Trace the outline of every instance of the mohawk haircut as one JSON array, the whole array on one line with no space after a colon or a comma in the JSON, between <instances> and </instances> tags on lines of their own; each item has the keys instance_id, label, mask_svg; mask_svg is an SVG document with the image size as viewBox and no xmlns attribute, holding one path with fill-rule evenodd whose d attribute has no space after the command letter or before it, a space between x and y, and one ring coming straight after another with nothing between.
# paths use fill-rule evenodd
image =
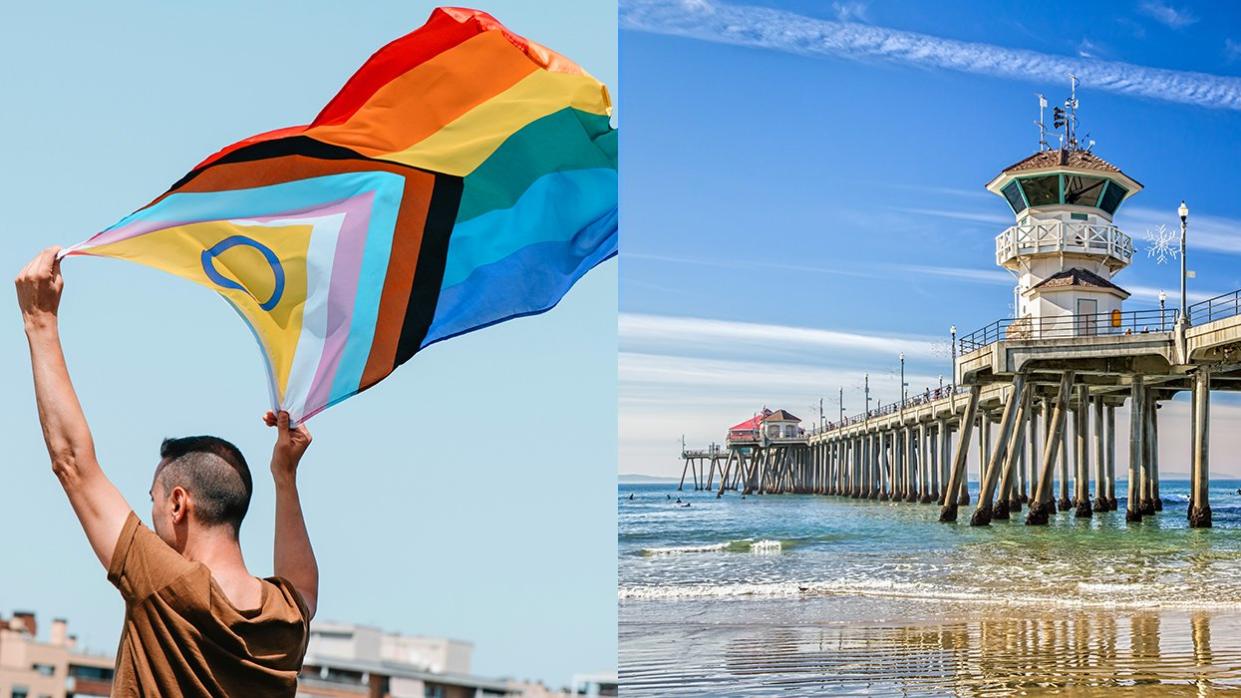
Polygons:
<instances>
[{"instance_id":1,"label":"mohawk haircut","mask_svg":"<svg viewBox=\"0 0 1241 698\"><path fill-rule=\"evenodd\" d=\"M252 493L252 480L249 468L240 450L230 442L217 437L204 435L165 439L160 446L161 465L155 478L163 483L166 491L179 485L192 495L196 519L205 526L228 525L238 536L241 523L248 509Z\"/></svg>"}]
</instances>

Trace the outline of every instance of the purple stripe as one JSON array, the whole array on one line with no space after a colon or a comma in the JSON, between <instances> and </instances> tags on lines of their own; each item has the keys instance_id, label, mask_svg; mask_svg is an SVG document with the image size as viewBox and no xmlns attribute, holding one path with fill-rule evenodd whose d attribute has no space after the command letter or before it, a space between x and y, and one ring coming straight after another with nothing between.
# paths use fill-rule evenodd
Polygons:
<instances>
[{"instance_id":1,"label":"purple stripe","mask_svg":"<svg viewBox=\"0 0 1241 698\"><path fill-rule=\"evenodd\" d=\"M332 269L327 322L328 330L319 364L304 406L306 413L327 403L350 330L374 196L372 191L350 199L340 207L347 212L341 228Z\"/></svg>"}]
</instances>

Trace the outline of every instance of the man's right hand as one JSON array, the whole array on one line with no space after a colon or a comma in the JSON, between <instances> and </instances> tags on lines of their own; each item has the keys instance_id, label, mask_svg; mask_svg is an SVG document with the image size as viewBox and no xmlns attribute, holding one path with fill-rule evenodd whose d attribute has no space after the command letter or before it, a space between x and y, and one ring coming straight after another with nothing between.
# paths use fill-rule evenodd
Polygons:
<instances>
[{"instance_id":1,"label":"man's right hand","mask_svg":"<svg viewBox=\"0 0 1241 698\"><path fill-rule=\"evenodd\" d=\"M18 301L27 330L55 326L57 313L63 287L63 279L57 254L61 247L53 246L42 251L25 266L15 279L15 283Z\"/></svg>"},{"instance_id":2,"label":"man's right hand","mask_svg":"<svg viewBox=\"0 0 1241 698\"><path fill-rule=\"evenodd\" d=\"M265 414L264 419L265 425L278 427L278 437L273 450L271 465L273 476L291 478L295 476L299 462L312 441L312 436L304 424L290 429L290 417L287 411L282 410L278 414L270 411Z\"/></svg>"}]
</instances>

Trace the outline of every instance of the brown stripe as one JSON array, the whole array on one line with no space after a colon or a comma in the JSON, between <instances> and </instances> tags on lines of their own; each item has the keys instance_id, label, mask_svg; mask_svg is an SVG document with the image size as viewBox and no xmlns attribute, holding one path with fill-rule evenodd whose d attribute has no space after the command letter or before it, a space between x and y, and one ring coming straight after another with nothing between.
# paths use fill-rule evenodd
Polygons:
<instances>
[{"instance_id":1,"label":"brown stripe","mask_svg":"<svg viewBox=\"0 0 1241 698\"><path fill-rule=\"evenodd\" d=\"M206 192L259 187L318 176L361 171L384 171L406 177L393 237L393 246L383 288L372 347L359 388L363 389L386 377L395 367L398 346L407 314L422 245L424 229L436 183L436 174L402 165L365 159L322 159L297 155L287 155L264 159L232 163L218 163L201 171L174 192Z\"/></svg>"}]
</instances>

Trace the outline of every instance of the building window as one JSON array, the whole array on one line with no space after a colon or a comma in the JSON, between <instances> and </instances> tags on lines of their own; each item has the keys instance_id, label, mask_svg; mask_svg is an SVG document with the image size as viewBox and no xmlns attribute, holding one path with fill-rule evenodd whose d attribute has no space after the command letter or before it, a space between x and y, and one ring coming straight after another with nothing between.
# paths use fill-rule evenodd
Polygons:
<instances>
[{"instance_id":1,"label":"building window","mask_svg":"<svg viewBox=\"0 0 1241 698\"><path fill-rule=\"evenodd\" d=\"M14 685L11 689L11 698L28 698L29 691L28 687L20 685Z\"/></svg>"},{"instance_id":2,"label":"building window","mask_svg":"<svg viewBox=\"0 0 1241 698\"><path fill-rule=\"evenodd\" d=\"M1013 181L1002 189L1002 193L1010 205L1016 215L1020 213L1027 207L1021 193L1017 182Z\"/></svg>"},{"instance_id":3,"label":"building window","mask_svg":"<svg viewBox=\"0 0 1241 698\"><path fill-rule=\"evenodd\" d=\"M44 676L54 676L55 672L55 666L47 664L36 663L32 665L32 670Z\"/></svg>"},{"instance_id":4,"label":"building window","mask_svg":"<svg viewBox=\"0 0 1241 698\"><path fill-rule=\"evenodd\" d=\"M1105 191L1100 202L1099 207L1110 215L1113 214L1127 193L1126 189L1114 182L1109 181Z\"/></svg>"},{"instance_id":5,"label":"building window","mask_svg":"<svg viewBox=\"0 0 1241 698\"><path fill-rule=\"evenodd\" d=\"M445 694L444 687L439 685L424 685L424 698L444 698Z\"/></svg>"},{"instance_id":6,"label":"building window","mask_svg":"<svg viewBox=\"0 0 1241 698\"><path fill-rule=\"evenodd\" d=\"M1059 175L1051 175L1027 178L1019 180L1029 206L1041 206L1052 205L1060 203L1059 188Z\"/></svg>"},{"instance_id":7,"label":"building window","mask_svg":"<svg viewBox=\"0 0 1241 698\"><path fill-rule=\"evenodd\" d=\"M1095 177L1076 175L1066 175L1065 194L1065 203L1092 207L1096 206L1106 180L1100 177Z\"/></svg>"}]
</instances>

